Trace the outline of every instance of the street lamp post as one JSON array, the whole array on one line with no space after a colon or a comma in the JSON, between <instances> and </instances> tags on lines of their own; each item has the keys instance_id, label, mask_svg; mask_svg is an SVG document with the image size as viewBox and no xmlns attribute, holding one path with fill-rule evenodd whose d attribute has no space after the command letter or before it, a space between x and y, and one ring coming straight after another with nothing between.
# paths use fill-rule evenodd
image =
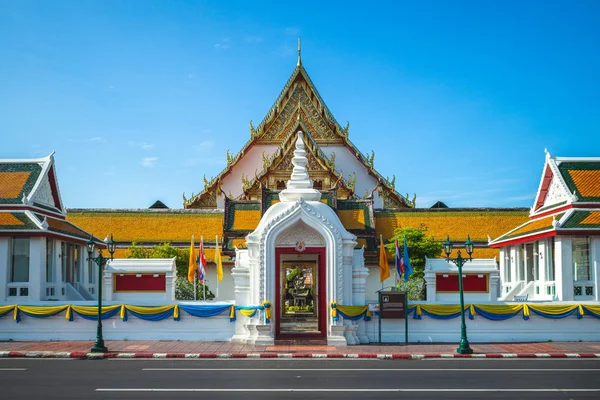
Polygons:
<instances>
[{"instance_id":1,"label":"street lamp post","mask_svg":"<svg viewBox=\"0 0 600 400\"><path fill-rule=\"evenodd\" d=\"M450 241L448 235L446 240L443 244L444 251L446 255L446 259L457 265L458 269L458 277L459 287L460 303L461 325L461 338L459 346L457 349L457 353L462 354L472 354L473 352L469 345L467 337L465 320L464 303L462 268L464 262L468 261L472 261L473 243L471 240L469 234L468 239L465 243L465 248L469 258L464 260L461 255L461 251L459 250L456 258L451 258L449 257L452 251L453 244Z\"/></svg>"},{"instance_id":2,"label":"street lamp post","mask_svg":"<svg viewBox=\"0 0 600 400\"><path fill-rule=\"evenodd\" d=\"M92 235L87 243L88 259L94 261L98 267L98 308L97 317L98 321L97 326L97 336L94 345L90 351L93 353L106 353L108 350L104 343L102 331L102 274L103 268L109 259L102 256L102 252L100 249L97 257L92 257L95 250L95 244ZM110 255L110 260L112 260L116 245L111 234L110 239L106 244Z\"/></svg>"}]
</instances>

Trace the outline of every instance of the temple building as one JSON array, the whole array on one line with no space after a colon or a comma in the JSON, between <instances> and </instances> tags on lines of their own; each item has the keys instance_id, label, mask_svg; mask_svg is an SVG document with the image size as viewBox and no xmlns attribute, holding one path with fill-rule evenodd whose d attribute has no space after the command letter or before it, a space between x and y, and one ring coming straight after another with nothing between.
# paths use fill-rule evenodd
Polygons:
<instances>
[{"instance_id":1,"label":"temple building","mask_svg":"<svg viewBox=\"0 0 600 400\"><path fill-rule=\"evenodd\" d=\"M101 238L112 233L118 244L116 257L126 257L128 247L134 242L146 247L168 242L175 247L188 248L192 234L197 238L203 235L208 261L208 280L215 283L214 256L215 237L219 237L227 270L234 265L235 250L246 248L246 237L254 231L269 208L280 201L279 194L285 187L291 171L297 133L302 130L307 161L307 171L315 189L321 193L321 201L333 210L345 228L356 237L356 247L364 250L365 266L370 269L378 267L378 246L380 235L385 240L393 237L394 229L401 227L426 227L429 234L442 241L449 234L456 242L465 241L469 234L476 245L476 258L495 258L500 251L488 247L488 237L496 237L527 220L528 210L524 208L447 208L441 201L429 208L415 208L415 196L402 195L396 188L396 177L387 178L375 169L375 154L365 155L350 140L349 124L343 127L338 123L320 95L303 65L299 54L296 67L263 121L256 127L250 123L249 141L234 155L226 153L227 165L216 177L204 180L204 188L196 195L183 199L183 209L169 209L153 206L147 209L68 209L68 220ZM234 295L230 273L226 270L220 298L229 298ZM374 278L367 289L374 294L380 283ZM385 285L394 285L393 276Z\"/></svg>"},{"instance_id":2,"label":"temple building","mask_svg":"<svg viewBox=\"0 0 600 400\"><path fill-rule=\"evenodd\" d=\"M169 208L159 200L145 209L66 209L59 193L53 155L43 159L0 160L0 318L0 340L90 338L94 328L88 322L100 313L112 322L104 326L110 339L230 340L244 343L271 344L278 339L316 339L335 345L375 342L382 326L371 320L370 306L378 300L378 290L396 285L394 274L380 283L380 242L393 238L396 228L426 228L426 234L440 242L440 258L425 259L423 291L427 298L411 302L412 321L409 336L412 341L448 341L455 337L455 326L446 320L466 311L457 305L460 284L471 318L481 318L470 327L479 341L542 340L579 340L597 337L600 248L600 158L561 158L548 155L533 208L449 208L440 200L428 208L416 208L416 199L396 189L396 178L388 179L375 169L375 154L365 155L350 142L349 124L342 128L326 105L303 67L299 48L297 65L276 101L258 126L250 125L249 141L234 155L227 153L225 170L205 182L199 194L183 199L182 208ZM133 244L139 249L170 243L174 248L189 249L192 237L203 238L207 261L205 283L216 295L216 299L188 302L177 298L176 258L130 259ZM457 245L449 256L455 257L469 236L474 245L473 258L460 269L441 255L441 243L448 235ZM104 270L84 256L90 235L89 253L94 260L93 240L101 248L106 245L99 239L111 236L118 242L114 260L108 261ZM404 323L384 320L384 341L396 341ZM518 320L498 324L520 313L529 321L531 309L539 318L526 330ZM222 252L223 278L218 283L216 258ZM102 289L106 308L91 306ZM550 304L557 301L586 301L582 304ZM566 318L577 312L577 326ZM530 299L534 304L505 304ZM128 324L128 313L138 319Z\"/></svg>"},{"instance_id":3,"label":"temple building","mask_svg":"<svg viewBox=\"0 0 600 400\"><path fill-rule=\"evenodd\" d=\"M554 157L547 151L541 180L529 220L493 240L490 244L492 248L500 249L499 263L502 280L502 299L510 299L519 296L532 300L589 301L600 301L598 293L600 269L600 158Z\"/></svg>"}]
</instances>

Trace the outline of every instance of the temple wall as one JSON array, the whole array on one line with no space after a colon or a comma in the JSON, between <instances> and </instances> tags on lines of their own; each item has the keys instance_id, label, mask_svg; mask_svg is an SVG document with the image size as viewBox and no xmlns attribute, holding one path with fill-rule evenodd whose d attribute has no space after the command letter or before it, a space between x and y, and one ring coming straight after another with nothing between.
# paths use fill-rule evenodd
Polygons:
<instances>
[{"instance_id":1,"label":"temple wall","mask_svg":"<svg viewBox=\"0 0 600 400\"><path fill-rule=\"evenodd\" d=\"M222 190L228 195L230 191L234 198L242 194L242 181L241 179L242 173L246 174L249 180L253 180L255 169L259 174L263 169L262 152L266 156L270 156L276 151L279 146L275 145L255 145L250 147L243 156L231 170L228 174L223 177L222 182ZM223 208L224 204L220 195L219 200L218 208Z\"/></svg>"},{"instance_id":2,"label":"temple wall","mask_svg":"<svg viewBox=\"0 0 600 400\"><path fill-rule=\"evenodd\" d=\"M590 316L584 316L580 320L574 315L560 319L545 318L531 313L530 320L525 320L519 315L504 321L491 321L479 316L472 320L466 320L468 338L471 343L496 342L569 341L597 341L599 320ZM172 340L195 341L230 341L234 334L235 323L230 321L226 312L215 317L203 318L193 317L181 310L180 321L174 321L171 317L161 321L146 321L131 315L125 323L117 315L103 321L103 334L105 340ZM83 319L77 316L70 322L66 320L64 312L54 316L45 318L32 318L22 314L20 323L16 323L10 314L0 318L0 340L93 340L96 335L96 321ZM434 319L424 315L421 320L416 320L409 316L408 322L410 343L458 343L460 339L460 318L445 320ZM382 319L382 342L404 342L404 320ZM370 322L359 321L355 322L366 331L366 338L372 343L378 342L378 321L375 315Z\"/></svg>"},{"instance_id":3,"label":"temple wall","mask_svg":"<svg viewBox=\"0 0 600 400\"><path fill-rule=\"evenodd\" d=\"M504 342L571 341L599 341L599 335L598 330L600 322L597 318L590 316L584 316L578 320L575 314L568 317L560 319L547 318L531 313L530 320L525 320L519 315L504 321L492 321L476 316L474 320L466 320L468 340L472 343L481 342ZM461 334L460 323L460 318L441 320L423 316L421 320L416 320L409 316L408 322L409 342L413 343L420 342L424 343L451 342L459 343ZM405 321L401 319L383 319L382 324L382 342L405 342ZM366 332L371 343L378 341L378 319L374 316L370 322L359 322L366 324Z\"/></svg>"},{"instance_id":4,"label":"temple wall","mask_svg":"<svg viewBox=\"0 0 600 400\"><path fill-rule=\"evenodd\" d=\"M349 149L343 146L324 146L320 147L324 153L330 158L332 152L336 152L335 165L335 170L344 172L344 179L347 179L355 173L357 175L355 193L360 197L364 196L365 191L371 192L377 185L377 180L371 175L369 173L366 167L351 153ZM374 194L374 208L382 208L381 200L376 190Z\"/></svg>"}]
</instances>

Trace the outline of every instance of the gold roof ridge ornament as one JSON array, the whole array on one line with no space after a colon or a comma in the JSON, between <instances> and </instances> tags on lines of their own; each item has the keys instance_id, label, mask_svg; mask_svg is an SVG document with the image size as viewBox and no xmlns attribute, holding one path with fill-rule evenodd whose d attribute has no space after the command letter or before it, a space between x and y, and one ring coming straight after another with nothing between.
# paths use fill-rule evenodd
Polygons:
<instances>
[{"instance_id":1,"label":"gold roof ridge ornament","mask_svg":"<svg viewBox=\"0 0 600 400\"><path fill-rule=\"evenodd\" d=\"M302 66L301 55L301 43L300 36L298 36L298 54L297 67L298 67Z\"/></svg>"}]
</instances>

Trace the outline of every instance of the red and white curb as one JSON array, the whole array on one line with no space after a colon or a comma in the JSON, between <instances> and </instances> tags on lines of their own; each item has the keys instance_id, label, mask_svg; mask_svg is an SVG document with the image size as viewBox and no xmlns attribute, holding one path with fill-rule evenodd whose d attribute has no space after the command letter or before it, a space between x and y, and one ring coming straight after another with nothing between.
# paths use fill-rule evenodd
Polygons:
<instances>
[{"instance_id":1,"label":"red and white curb","mask_svg":"<svg viewBox=\"0 0 600 400\"><path fill-rule=\"evenodd\" d=\"M345 358L350 359L410 359L415 360L441 358L487 358L492 359L515 358L600 358L600 354L592 353L496 353L474 354L432 353L417 354L405 353L392 353L388 354L366 353L349 354L335 353L208 353L98 353L74 352L27 351L0 351L0 358L61 358L94 359L116 358L123 359L167 359L174 358L197 359L271 359L275 358L280 359L308 358L317 359Z\"/></svg>"}]
</instances>

